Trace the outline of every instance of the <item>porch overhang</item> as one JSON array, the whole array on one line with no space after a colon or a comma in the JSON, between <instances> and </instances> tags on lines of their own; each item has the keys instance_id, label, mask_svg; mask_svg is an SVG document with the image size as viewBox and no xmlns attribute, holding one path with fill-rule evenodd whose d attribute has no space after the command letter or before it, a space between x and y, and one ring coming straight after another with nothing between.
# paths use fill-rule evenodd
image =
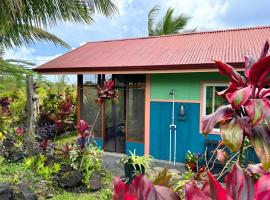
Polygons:
<instances>
[{"instance_id":1,"label":"porch overhang","mask_svg":"<svg viewBox=\"0 0 270 200\"><path fill-rule=\"evenodd\" d=\"M75 66L59 67L55 66L43 67L39 67L32 69L37 73L51 75L64 74L148 74L171 73L184 73L207 72L218 72L217 64L213 63L205 63L203 64L169 65L163 65L141 66L117 66L87 67ZM237 63L228 63L235 67L239 71L243 71L244 63L239 62Z\"/></svg>"}]
</instances>

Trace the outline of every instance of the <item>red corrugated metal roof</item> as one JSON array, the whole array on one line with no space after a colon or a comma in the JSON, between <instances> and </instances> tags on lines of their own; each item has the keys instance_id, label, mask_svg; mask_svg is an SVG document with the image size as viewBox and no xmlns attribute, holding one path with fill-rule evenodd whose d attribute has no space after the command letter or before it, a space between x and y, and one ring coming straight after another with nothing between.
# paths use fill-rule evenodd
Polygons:
<instances>
[{"instance_id":1,"label":"red corrugated metal roof","mask_svg":"<svg viewBox=\"0 0 270 200\"><path fill-rule=\"evenodd\" d=\"M194 69L206 69L214 67L212 59L217 59L240 66L244 59L244 55L248 55L259 56L262 47L266 40L270 39L270 26L266 27L260 27L202 32L189 33L165 36L138 38L106 41L94 42L89 42L84 45L61 56L34 69L39 72L88 72L127 71L142 71Z\"/></svg>"}]
</instances>

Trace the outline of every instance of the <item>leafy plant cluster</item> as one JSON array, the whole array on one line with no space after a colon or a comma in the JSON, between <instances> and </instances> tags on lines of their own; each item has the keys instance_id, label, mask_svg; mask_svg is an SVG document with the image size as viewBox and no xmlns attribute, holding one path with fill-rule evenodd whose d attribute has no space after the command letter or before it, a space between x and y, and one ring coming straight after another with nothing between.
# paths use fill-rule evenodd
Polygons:
<instances>
[{"instance_id":1,"label":"leafy plant cluster","mask_svg":"<svg viewBox=\"0 0 270 200\"><path fill-rule=\"evenodd\" d=\"M63 93L57 93L50 90L47 96L43 99L43 103L40 107L40 115L38 121L37 132L42 139L51 139L58 135L66 132L67 131L71 131L75 129L76 117L76 99L72 88L67 85Z\"/></svg>"},{"instance_id":2,"label":"leafy plant cluster","mask_svg":"<svg viewBox=\"0 0 270 200\"><path fill-rule=\"evenodd\" d=\"M92 144L90 138L91 140L90 134L88 130L89 126L84 120L80 120L80 122L77 128L78 135L76 140L75 140L70 144L65 144L62 149L60 155L65 163L70 165L74 170L78 170L82 173L83 177L83 181L86 186L90 187L89 182L89 180L92 176L94 172L101 172L102 168L102 155L103 151L93 143Z\"/></svg>"},{"instance_id":3,"label":"leafy plant cluster","mask_svg":"<svg viewBox=\"0 0 270 200\"><path fill-rule=\"evenodd\" d=\"M189 149L186 154L186 158L185 156L186 162L192 162L196 163L198 161L199 157L199 155L195 153L192 153Z\"/></svg>"},{"instance_id":4,"label":"leafy plant cluster","mask_svg":"<svg viewBox=\"0 0 270 200\"><path fill-rule=\"evenodd\" d=\"M42 154L38 155L40 156L35 156L26 158L24 164L25 162L25 167L28 169L34 170L35 171L37 175L41 176L43 179L47 180L51 180L54 174L55 175L61 168L60 164L56 163L55 163L51 166L46 165L46 160L47 158Z\"/></svg>"},{"instance_id":5,"label":"leafy plant cluster","mask_svg":"<svg viewBox=\"0 0 270 200\"><path fill-rule=\"evenodd\" d=\"M131 155L126 155L121 158L121 162L125 164L126 163L128 163L132 165L135 171L136 170L139 168L139 174L142 174L143 170L151 167L152 156L148 155L146 155L140 156L136 155L136 151L134 149L134 152L129 151L129 154Z\"/></svg>"},{"instance_id":6,"label":"leafy plant cluster","mask_svg":"<svg viewBox=\"0 0 270 200\"><path fill-rule=\"evenodd\" d=\"M266 56L270 45L266 42L264 47L258 60L250 56L245 57L245 77L238 73L234 68L227 64L217 61L216 62L219 68L220 73L228 77L231 81L227 89L216 94L223 97L231 104L222 106L213 114L204 117L202 130L207 135L214 127L217 123L221 124L221 135L223 142L234 154L232 157L238 155L238 159L236 163L232 165L233 169L225 178L226 188L223 188L213 175L208 171L205 172L206 176L204 181L199 184L195 180L186 186L186 200L201 199L263 199L269 199L270 189L269 175L270 161L269 159L270 155L270 143L269 118L270 114L269 105L269 97L270 92L269 88L270 56ZM250 165L245 169L241 168L244 152L248 147L254 147L257 155L262 164L254 165ZM221 149L218 153L218 159L224 159L224 153ZM247 146L246 141L250 141L251 145Z\"/></svg>"}]
</instances>

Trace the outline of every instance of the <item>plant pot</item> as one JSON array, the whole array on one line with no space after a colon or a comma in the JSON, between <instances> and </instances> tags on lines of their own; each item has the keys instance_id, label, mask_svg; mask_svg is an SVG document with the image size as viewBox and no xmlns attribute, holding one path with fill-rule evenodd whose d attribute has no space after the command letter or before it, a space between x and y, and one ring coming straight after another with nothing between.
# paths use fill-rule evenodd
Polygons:
<instances>
[{"instance_id":1,"label":"plant pot","mask_svg":"<svg viewBox=\"0 0 270 200\"><path fill-rule=\"evenodd\" d=\"M196 162L186 162L185 164L187 169L190 168L194 173L197 169Z\"/></svg>"},{"instance_id":2,"label":"plant pot","mask_svg":"<svg viewBox=\"0 0 270 200\"><path fill-rule=\"evenodd\" d=\"M135 169L133 165L134 164L132 164L128 162L124 164L125 179L126 178L128 180L127 183L131 183L134 177L134 174L139 171L140 171L140 169L139 165L135 165ZM142 165L141 172L143 174L145 174L145 169Z\"/></svg>"}]
</instances>

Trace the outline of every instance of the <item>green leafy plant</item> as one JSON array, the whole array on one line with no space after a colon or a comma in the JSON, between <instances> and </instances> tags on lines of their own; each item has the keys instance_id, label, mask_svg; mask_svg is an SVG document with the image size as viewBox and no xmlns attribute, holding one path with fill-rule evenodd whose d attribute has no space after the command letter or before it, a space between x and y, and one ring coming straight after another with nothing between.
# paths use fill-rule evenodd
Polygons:
<instances>
[{"instance_id":1,"label":"green leafy plant","mask_svg":"<svg viewBox=\"0 0 270 200\"><path fill-rule=\"evenodd\" d=\"M102 150L96 146L92 145L89 145L89 146L84 153L83 153L81 162L80 171L82 172L84 179L84 183L89 187L90 187L89 182L89 180L95 171L96 172L101 171L102 167Z\"/></svg>"},{"instance_id":2,"label":"green leafy plant","mask_svg":"<svg viewBox=\"0 0 270 200\"><path fill-rule=\"evenodd\" d=\"M185 160L186 158L186 164L188 162L192 162L196 163L197 162L199 158L198 154L194 153L192 153L189 149L186 154Z\"/></svg>"},{"instance_id":3,"label":"green leafy plant","mask_svg":"<svg viewBox=\"0 0 270 200\"><path fill-rule=\"evenodd\" d=\"M153 184L156 185L164 186L169 188L171 187L170 182L170 180L172 176L171 174L168 174L168 170L169 169L165 168L160 172L159 173L155 179L154 178Z\"/></svg>"},{"instance_id":4,"label":"green leafy plant","mask_svg":"<svg viewBox=\"0 0 270 200\"><path fill-rule=\"evenodd\" d=\"M185 171L182 175L182 176L181 180L177 181L174 186L173 189L173 191L179 194L182 200L183 198L184 200L184 188L185 184L189 182L194 178L195 174L191 169L189 169Z\"/></svg>"},{"instance_id":5,"label":"green leafy plant","mask_svg":"<svg viewBox=\"0 0 270 200\"><path fill-rule=\"evenodd\" d=\"M81 162L82 156L81 157L81 152L79 148L76 144L71 144L69 147L69 161L68 161L70 165L73 169L78 170Z\"/></svg>"},{"instance_id":6,"label":"green leafy plant","mask_svg":"<svg viewBox=\"0 0 270 200\"><path fill-rule=\"evenodd\" d=\"M24 164L27 169L30 169L35 171L37 175L42 177L42 178L46 180L50 180L54 174L56 174L61 168L60 164L56 163L55 163L51 166L49 166L45 165L46 158L44 155L40 154L39 156L35 156L27 158L25 160Z\"/></svg>"},{"instance_id":7,"label":"green leafy plant","mask_svg":"<svg viewBox=\"0 0 270 200\"><path fill-rule=\"evenodd\" d=\"M129 151L129 154L131 155L125 155L125 156L121 158L121 162L125 164L126 163L132 164L134 169L136 170L138 166L139 170L139 173L142 173L144 167L144 169L146 169L151 167L152 156L148 155L146 155L140 156L136 155L136 150L134 150L134 152Z\"/></svg>"}]
</instances>

